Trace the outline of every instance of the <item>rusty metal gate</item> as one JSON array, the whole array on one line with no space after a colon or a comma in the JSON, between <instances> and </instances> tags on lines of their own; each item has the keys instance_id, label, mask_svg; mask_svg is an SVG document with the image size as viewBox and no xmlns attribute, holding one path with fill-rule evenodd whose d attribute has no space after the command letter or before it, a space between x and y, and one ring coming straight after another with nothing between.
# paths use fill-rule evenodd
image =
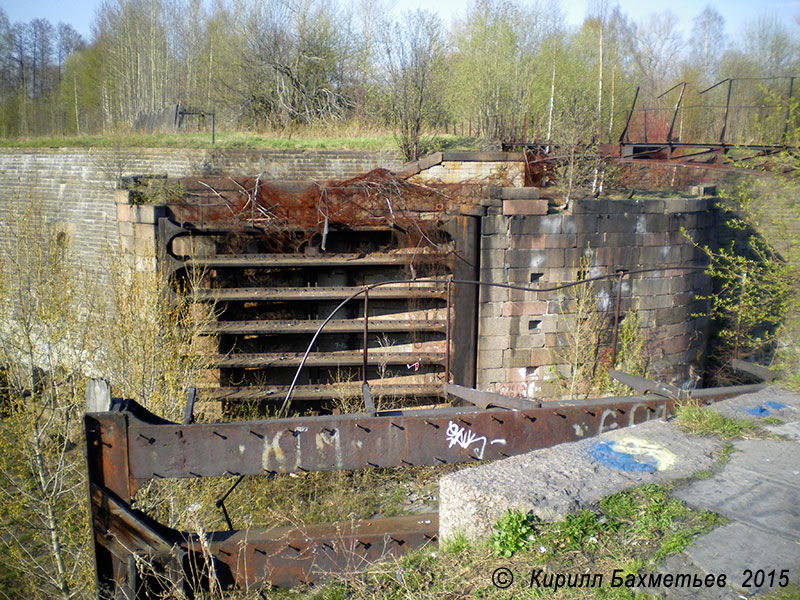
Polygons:
<instances>
[{"instance_id":1,"label":"rusty metal gate","mask_svg":"<svg viewBox=\"0 0 800 600\"><path fill-rule=\"evenodd\" d=\"M646 396L539 404L450 384L442 391L468 402L470 406L381 412L221 423L191 424L191 397L184 423L172 423L157 417L133 401L114 401L109 411L85 415L90 496L98 592L125 598L146 598L169 582L191 597L197 591L208 588L211 572L223 591L260 586L288 586L319 581L335 572L355 570L383 557L437 541L438 522L436 513L301 527L211 532L204 536L171 529L132 507L135 493L143 483L155 479L261 475L282 473L438 464L498 459L665 416L673 409L680 390L638 378L616 374L626 383L654 393ZM694 391L695 400L717 400L758 389L761 385ZM468 434L506 442L495 445L461 443Z\"/></svg>"},{"instance_id":2,"label":"rusty metal gate","mask_svg":"<svg viewBox=\"0 0 800 600\"><path fill-rule=\"evenodd\" d=\"M437 400L447 379L471 387L475 381L477 326L477 290L472 285L447 285L448 276L457 280L477 280L480 227L479 209L458 204L456 197L406 182L380 170L354 180L326 184L239 179L179 179L182 197L168 205L170 217L160 222L160 242L177 277L190 276L191 270L204 272L200 297L217 303L218 320L207 328L207 333L219 337L219 353L214 359L219 384L197 390L201 399L231 402L253 401L268 403L283 400L302 358L306 367L293 388L292 401L318 407L335 396L361 397L361 381L370 379L376 398L410 398L418 402ZM344 300L371 283L395 279L398 284L381 287L344 304L320 334L312 353L304 358L303 352L327 314Z\"/></svg>"}]
</instances>

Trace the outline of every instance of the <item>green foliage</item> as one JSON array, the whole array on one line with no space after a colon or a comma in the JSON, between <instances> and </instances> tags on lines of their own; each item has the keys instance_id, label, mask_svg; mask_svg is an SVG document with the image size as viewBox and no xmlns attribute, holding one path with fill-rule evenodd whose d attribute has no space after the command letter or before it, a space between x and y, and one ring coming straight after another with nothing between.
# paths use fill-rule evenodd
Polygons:
<instances>
[{"instance_id":1,"label":"green foliage","mask_svg":"<svg viewBox=\"0 0 800 600\"><path fill-rule=\"evenodd\" d=\"M598 535L610 529L607 525L598 521L597 515L590 511L585 509L573 514L567 515L563 521L555 523L542 532L539 543L550 552L591 549L598 545Z\"/></svg>"},{"instance_id":2,"label":"green foliage","mask_svg":"<svg viewBox=\"0 0 800 600\"><path fill-rule=\"evenodd\" d=\"M695 403L685 403L675 407L679 425L682 429L694 435L719 437L725 440L743 437L763 437L767 434L757 425L749 421L727 417L722 415L711 407L701 406Z\"/></svg>"},{"instance_id":3,"label":"green foliage","mask_svg":"<svg viewBox=\"0 0 800 600\"><path fill-rule=\"evenodd\" d=\"M510 557L514 554L528 547L532 542L534 535L534 528L530 516L522 512L509 509L496 525L490 543L496 556Z\"/></svg>"},{"instance_id":4,"label":"green foliage","mask_svg":"<svg viewBox=\"0 0 800 600\"><path fill-rule=\"evenodd\" d=\"M637 312L632 311L622 317L618 333L616 365L611 365L613 320L607 307L603 303L596 285L604 285L602 281L576 285L565 289L558 297L562 307L559 316L559 347L552 352L552 373L562 395L568 399L608 395L628 395L632 393L630 388L610 379L608 371L611 367L635 375L646 376L650 360ZM585 279L592 270L592 251L588 247L576 270L576 280ZM607 298L615 293L617 282L606 289L611 292Z\"/></svg>"},{"instance_id":5,"label":"green foliage","mask_svg":"<svg viewBox=\"0 0 800 600\"><path fill-rule=\"evenodd\" d=\"M28 597L59 597L65 600L88 591L91 585L91 555L87 540L88 528L80 420L84 407L84 373L91 355L90 316L94 307L89 278L78 268L70 251L68 235L44 219L38 199L32 196L25 198L5 198L5 213L0 228L0 369L3 373L2 401L5 414L0 422L0 570L26 574L15 585Z\"/></svg>"},{"instance_id":6,"label":"green foliage","mask_svg":"<svg viewBox=\"0 0 800 600\"><path fill-rule=\"evenodd\" d=\"M670 487L647 485L608 496L601 501L596 512L583 510L558 522L535 521L521 511L507 511L495 528L496 532L489 544L470 544L461 538L447 543L438 550L429 547L412 552L403 557L371 565L367 572L349 574L311 594L280 592L269 592L268 598L279 600L288 596L322 599L348 598L354 600L433 598L510 600L526 587L525 598L548 597L552 592L526 586L532 568L564 573L603 573L604 586L591 590L590 597L629 600L635 595L626 588L611 588L609 584L613 569L622 569L624 574L644 574L655 567L656 562L683 549L696 536L707 532L723 522L719 516L705 511L695 511L670 496ZM515 575L513 586L506 591L491 585L491 574L498 566L510 569ZM555 597L574 597L565 590Z\"/></svg>"},{"instance_id":7,"label":"green foliage","mask_svg":"<svg viewBox=\"0 0 800 600\"><path fill-rule=\"evenodd\" d=\"M786 332L787 316L797 311L798 289L798 266L793 256L781 256L765 236L775 238L764 216L764 210L757 191L750 182L742 182L730 192L722 192L725 223L729 231L730 241L715 249L707 246L701 248L710 262L706 272L713 278L715 293L700 298L709 302L709 315L714 323L716 334L712 341L717 381L724 382L729 379L725 369L731 359L740 359L768 363L773 360L781 338ZM789 346L795 347L792 334ZM784 233L793 239L794 232Z\"/></svg>"}]
</instances>

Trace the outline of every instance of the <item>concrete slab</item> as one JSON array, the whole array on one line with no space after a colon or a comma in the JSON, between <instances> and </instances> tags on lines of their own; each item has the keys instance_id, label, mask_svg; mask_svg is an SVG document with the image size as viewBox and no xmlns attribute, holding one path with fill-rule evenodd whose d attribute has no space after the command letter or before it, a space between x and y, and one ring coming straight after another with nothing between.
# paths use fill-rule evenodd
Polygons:
<instances>
[{"instance_id":1,"label":"concrete slab","mask_svg":"<svg viewBox=\"0 0 800 600\"><path fill-rule=\"evenodd\" d=\"M675 492L675 496L693 506L714 511L729 518L790 540L800 540L800 443L760 440L746 440L733 444L737 451L732 455L729 463L713 478L697 481Z\"/></svg>"},{"instance_id":2,"label":"concrete slab","mask_svg":"<svg viewBox=\"0 0 800 600\"><path fill-rule=\"evenodd\" d=\"M700 595L702 590L697 590L689 597L706 599L726 597L724 591L750 596L764 591L780 589L780 574L784 570L790 583L800 583L800 543L769 533L743 523L734 522L719 528L699 538L680 555L669 558L659 571L663 573L687 572L687 567L695 566L702 574L726 575L726 588L712 588L704 591L709 595ZM669 590L668 597L672 597L677 590ZM774 570L776 574L770 579L769 574ZM763 575L756 576L758 570L763 571Z\"/></svg>"},{"instance_id":3,"label":"concrete slab","mask_svg":"<svg viewBox=\"0 0 800 600\"><path fill-rule=\"evenodd\" d=\"M766 417L773 417L785 422L800 421L800 395L778 386L771 386L756 392L713 404L713 408L725 416L743 419L759 423Z\"/></svg>"},{"instance_id":4,"label":"concrete slab","mask_svg":"<svg viewBox=\"0 0 800 600\"><path fill-rule=\"evenodd\" d=\"M800 442L800 421L788 423L781 425L772 425L764 426L764 429L793 441Z\"/></svg>"},{"instance_id":5,"label":"concrete slab","mask_svg":"<svg viewBox=\"0 0 800 600\"><path fill-rule=\"evenodd\" d=\"M717 463L717 453L721 446L719 441L688 436L671 423L652 421L638 426L608 432L598 437L544 449L447 475L440 480L440 538L446 539L461 535L473 540L489 536L493 526L508 509L523 510L545 520L559 520L569 513L594 504L607 495L632 487L649 483L661 483L690 476L699 471L709 469Z\"/></svg>"}]
</instances>

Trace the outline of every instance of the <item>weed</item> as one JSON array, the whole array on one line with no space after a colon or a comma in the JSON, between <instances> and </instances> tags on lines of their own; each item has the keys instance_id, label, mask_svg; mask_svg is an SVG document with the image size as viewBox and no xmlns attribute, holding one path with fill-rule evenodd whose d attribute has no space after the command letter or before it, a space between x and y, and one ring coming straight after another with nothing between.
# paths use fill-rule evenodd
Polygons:
<instances>
[{"instance_id":1,"label":"weed","mask_svg":"<svg viewBox=\"0 0 800 600\"><path fill-rule=\"evenodd\" d=\"M778 418L774 417L766 417L761 420L762 425L763 424L770 425L783 425L784 421Z\"/></svg>"},{"instance_id":2,"label":"weed","mask_svg":"<svg viewBox=\"0 0 800 600\"><path fill-rule=\"evenodd\" d=\"M714 473L710 470L704 470L698 472L694 474L693 478L697 480L699 480L708 479L712 477Z\"/></svg>"},{"instance_id":3,"label":"weed","mask_svg":"<svg viewBox=\"0 0 800 600\"><path fill-rule=\"evenodd\" d=\"M770 591L760 596L760 600L796 600L800 599L800 585L791 582L787 587Z\"/></svg>"},{"instance_id":4,"label":"weed","mask_svg":"<svg viewBox=\"0 0 800 600\"><path fill-rule=\"evenodd\" d=\"M450 539L446 540L439 545L442 553L458 555L470 548L470 542L462 535L458 535Z\"/></svg>"},{"instance_id":5,"label":"weed","mask_svg":"<svg viewBox=\"0 0 800 600\"><path fill-rule=\"evenodd\" d=\"M679 426L685 431L694 435L705 436L714 436L727 440L735 438L762 438L766 437L775 438L775 436L766 432L757 425L749 421L727 417L709 407L701 406L695 403L687 402L676 407Z\"/></svg>"},{"instance_id":6,"label":"weed","mask_svg":"<svg viewBox=\"0 0 800 600\"><path fill-rule=\"evenodd\" d=\"M601 501L596 512L585 510L554 523L538 521L521 511L508 511L495 526L496 532L488 544L470 543L462 537L442 543L440 551L426 548L373 565L364 573L351 574L326 585L313 596L316 600L361 600L426 598L446 598L454 600L481 598L496 600L549 597L553 595L552 589L526 586L532 567L551 573L603 573L603 585L590 592L563 590L554 595L558 598L579 598L630 599L636 597L628 588L612 588L607 584L614 569L621 569L624 575L645 574L659 560L684 548L696 535L706 532L722 521L716 514L702 511L694 511L670 496L671 486L648 485L609 496ZM492 572L500 566L509 569L516 575L513 587L503 591L491 585ZM268 598L276 600L287 597L288 592L269 593Z\"/></svg>"},{"instance_id":7,"label":"weed","mask_svg":"<svg viewBox=\"0 0 800 600\"><path fill-rule=\"evenodd\" d=\"M530 517L525 513L509 509L496 525L490 542L496 556L503 556L507 558L524 549L530 544L534 536L534 529Z\"/></svg>"},{"instance_id":8,"label":"weed","mask_svg":"<svg viewBox=\"0 0 800 600\"><path fill-rule=\"evenodd\" d=\"M720 449L719 453L719 461L720 465L726 464L730 459L731 455L736 451L732 444L727 443Z\"/></svg>"}]
</instances>

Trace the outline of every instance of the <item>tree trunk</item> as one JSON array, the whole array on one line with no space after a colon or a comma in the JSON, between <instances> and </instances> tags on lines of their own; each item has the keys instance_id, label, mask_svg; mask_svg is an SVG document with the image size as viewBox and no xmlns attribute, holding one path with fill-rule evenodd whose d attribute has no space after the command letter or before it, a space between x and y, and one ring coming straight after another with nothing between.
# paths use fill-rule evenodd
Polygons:
<instances>
[{"instance_id":1,"label":"tree trunk","mask_svg":"<svg viewBox=\"0 0 800 600\"><path fill-rule=\"evenodd\" d=\"M45 512L45 521L49 534L50 550L56 569L54 586L59 590L59 594L62 600L70 600L71 596L69 585L66 576L66 569L61 544L58 535L58 522L52 502L47 491L47 472L38 434L34 434L32 442L37 475L41 491L44 498Z\"/></svg>"},{"instance_id":2,"label":"tree trunk","mask_svg":"<svg viewBox=\"0 0 800 600\"><path fill-rule=\"evenodd\" d=\"M553 52L552 69L551 86L548 113L547 139L549 145L552 138L552 127L553 123L554 101L555 83L556 71L556 39L554 34L553 41Z\"/></svg>"}]
</instances>

